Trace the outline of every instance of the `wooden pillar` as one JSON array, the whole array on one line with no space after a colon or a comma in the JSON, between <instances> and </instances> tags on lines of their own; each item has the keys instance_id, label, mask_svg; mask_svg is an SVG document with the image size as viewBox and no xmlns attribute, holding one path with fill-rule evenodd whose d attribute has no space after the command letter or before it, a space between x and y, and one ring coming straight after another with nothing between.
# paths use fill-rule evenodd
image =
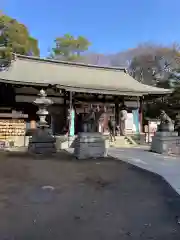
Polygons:
<instances>
[{"instance_id":1,"label":"wooden pillar","mask_svg":"<svg viewBox=\"0 0 180 240\"><path fill-rule=\"evenodd\" d=\"M67 125L67 93L65 90L64 93L63 96L64 94L63 99L63 110L64 120L64 124L63 124L65 128Z\"/></svg>"},{"instance_id":2,"label":"wooden pillar","mask_svg":"<svg viewBox=\"0 0 180 240\"><path fill-rule=\"evenodd\" d=\"M143 132L143 97L139 97L139 116L140 128L140 132Z\"/></svg>"},{"instance_id":3,"label":"wooden pillar","mask_svg":"<svg viewBox=\"0 0 180 240\"><path fill-rule=\"evenodd\" d=\"M119 99L117 96L115 99L115 120L116 126L119 125L119 102L120 104Z\"/></svg>"}]
</instances>

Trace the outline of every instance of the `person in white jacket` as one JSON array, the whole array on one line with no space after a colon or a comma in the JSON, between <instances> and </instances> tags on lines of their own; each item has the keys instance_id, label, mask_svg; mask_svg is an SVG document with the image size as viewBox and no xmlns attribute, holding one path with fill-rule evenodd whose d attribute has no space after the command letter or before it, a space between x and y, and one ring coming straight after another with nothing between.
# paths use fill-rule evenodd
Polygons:
<instances>
[{"instance_id":1,"label":"person in white jacket","mask_svg":"<svg viewBox=\"0 0 180 240\"><path fill-rule=\"evenodd\" d=\"M125 122L127 119L127 107L124 105L123 105L120 112L120 134L121 136L125 136L126 132L125 131Z\"/></svg>"}]
</instances>

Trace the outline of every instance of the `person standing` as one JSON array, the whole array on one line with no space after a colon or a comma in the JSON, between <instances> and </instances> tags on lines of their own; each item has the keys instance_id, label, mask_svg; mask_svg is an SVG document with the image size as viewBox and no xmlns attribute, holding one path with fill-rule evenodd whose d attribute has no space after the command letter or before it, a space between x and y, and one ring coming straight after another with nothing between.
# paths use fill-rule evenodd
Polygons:
<instances>
[{"instance_id":1,"label":"person standing","mask_svg":"<svg viewBox=\"0 0 180 240\"><path fill-rule=\"evenodd\" d=\"M108 127L110 139L111 143L113 140L116 141L115 136L115 122L112 117L111 115L108 121Z\"/></svg>"},{"instance_id":2,"label":"person standing","mask_svg":"<svg viewBox=\"0 0 180 240\"><path fill-rule=\"evenodd\" d=\"M127 110L125 109L127 109L125 105L123 105L120 112L120 134L121 136L125 136L125 122L127 119Z\"/></svg>"}]
</instances>

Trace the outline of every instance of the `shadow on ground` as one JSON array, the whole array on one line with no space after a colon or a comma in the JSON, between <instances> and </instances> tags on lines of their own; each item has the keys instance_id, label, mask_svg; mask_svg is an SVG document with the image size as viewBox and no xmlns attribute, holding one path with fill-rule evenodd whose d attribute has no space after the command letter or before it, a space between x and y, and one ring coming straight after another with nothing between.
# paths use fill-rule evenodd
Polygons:
<instances>
[{"instance_id":1,"label":"shadow on ground","mask_svg":"<svg viewBox=\"0 0 180 240\"><path fill-rule=\"evenodd\" d=\"M180 226L178 223L178 216L180 216L180 198L168 184L160 177L154 174L141 170L126 163L109 158L97 160L89 160L81 161L77 160L65 152L62 152L52 158L41 160L25 154L15 153L4 153L0 155L0 239L37 240L41 239L66 240L82 239L91 240L116 240L137 239L180 240Z\"/></svg>"}]
</instances>

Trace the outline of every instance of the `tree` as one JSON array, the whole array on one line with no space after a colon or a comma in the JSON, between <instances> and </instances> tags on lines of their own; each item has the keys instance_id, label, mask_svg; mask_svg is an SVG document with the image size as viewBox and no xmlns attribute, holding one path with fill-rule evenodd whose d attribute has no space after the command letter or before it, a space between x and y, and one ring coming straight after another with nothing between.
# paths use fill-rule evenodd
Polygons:
<instances>
[{"instance_id":1,"label":"tree","mask_svg":"<svg viewBox=\"0 0 180 240\"><path fill-rule=\"evenodd\" d=\"M56 38L55 41L55 47L52 49L51 58L58 59L66 60L70 61L77 60L81 59L83 53L89 49L90 43L85 37L81 36L79 36L76 38L73 36L69 34L65 34L64 36Z\"/></svg>"},{"instance_id":2,"label":"tree","mask_svg":"<svg viewBox=\"0 0 180 240\"><path fill-rule=\"evenodd\" d=\"M169 47L165 47L160 45L145 44L145 45L138 46L136 50L136 54L132 59L129 66L129 71L132 76L137 80L146 84L151 85L158 85L159 87L163 87L168 85L169 79L173 80L172 79L172 77L176 78L176 73L177 69L180 69L180 56L179 47L177 44L173 44L175 45Z\"/></svg>"},{"instance_id":3,"label":"tree","mask_svg":"<svg viewBox=\"0 0 180 240\"><path fill-rule=\"evenodd\" d=\"M175 113L179 107L180 97L180 56L179 45L175 44L167 47L165 46L154 44L143 44L134 49L129 50L129 54L127 54L129 62L129 66L128 68L129 72L136 80L145 84L157 86L157 87L170 88L174 90L172 94L157 98L153 99L151 97L146 99L146 111L145 116L151 117L153 118L159 116L159 109L164 109L173 119L175 114Z\"/></svg>"},{"instance_id":4,"label":"tree","mask_svg":"<svg viewBox=\"0 0 180 240\"><path fill-rule=\"evenodd\" d=\"M26 26L18 22L17 20L3 14L0 14L0 58L4 60L4 59L8 59L12 57L12 53L16 53L24 55L30 55L39 56L39 54L38 41L30 35Z\"/></svg>"}]
</instances>

